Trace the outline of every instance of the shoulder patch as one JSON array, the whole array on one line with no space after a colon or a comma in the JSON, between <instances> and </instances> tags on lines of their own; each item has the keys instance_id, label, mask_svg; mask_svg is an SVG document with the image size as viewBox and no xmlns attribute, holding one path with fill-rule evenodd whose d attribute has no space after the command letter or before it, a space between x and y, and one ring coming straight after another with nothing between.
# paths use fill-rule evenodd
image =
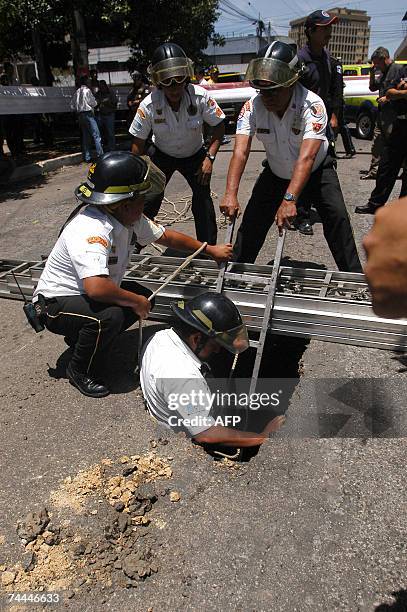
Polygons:
<instances>
[{"instance_id":1,"label":"shoulder patch","mask_svg":"<svg viewBox=\"0 0 407 612\"><path fill-rule=\"evenodd\" d=\"M321 123L314 123L313 121L312 125L313 131L316 132L316 133L320 131L323 126L323 124Z\"/></svg>"},{"instance_id":2,"label":"shoulder patch","mask_svg":"<svg viewBox=\"0 0 407 612\"><path fill-rule=\"evenodd\" d=\"M216 102L213 98L209 97L207 101L207 106L210 107L214 107L216 106Z\"/></svg>"},{"instance_id":3,"label":"shoulder patch","mask_svg":"<svg viewBox=\"0 0 407 612\"><path fill-rule=\"evenodd\" d=\"M311 105L310 110L312 115L317 118L321 118L324 116L325 112L324 106L320 103L316 102Z\"/></svg>"},{"instance_id":4,"label":"shoulder patch","mask_svg":"<svg viewBox=\"0 0 407 612\"><path fill-rule=\"evenodd\" d=\"M87 242L90 244L94 244L98 243L107 248L109 247L109 243L107 239L101 236L91 236L87 238Z\"/></svg>"},{"instance_id":5,"label":"shoulder patch","mask_svg":"<svg viewBox=\"0 0 407 612\"><path fill-rule=\"evenodd\" d=\"M146 116L143 110L139 107L137 110L137 115L142 118L140 119L145 119Z\"/></svg>"},{"instance_id":6,"label":"shoulder patch","mask_svg":"<svg viewBox=\"0 0 407 612\"><path fill-rule=\"evenodd\" d=\"M251 104L249 99L248 101L246 101L242 107L238 118L242 118L247 110L249 113L251 110Z\"/></svg>"},{"instance_id":7,"label":"shoulder patch","mask_svg":"<svg viewBox=\"0 0 407 612\"><path fill-rule=\"evenodd\" d=\"M216 116L220 118L221 116L222 118L223 113L222 109L219 107L217 107L215 111Z\"/></svg>"}]
</instances>

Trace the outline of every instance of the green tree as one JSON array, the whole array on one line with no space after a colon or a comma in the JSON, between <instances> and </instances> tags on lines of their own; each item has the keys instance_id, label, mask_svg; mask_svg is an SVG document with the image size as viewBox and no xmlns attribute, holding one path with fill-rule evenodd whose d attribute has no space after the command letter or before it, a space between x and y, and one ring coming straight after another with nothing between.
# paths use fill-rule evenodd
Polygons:
<instances>
[{"instance_id":1,"label":"green tree","mask_svg":"<svg viewBox=\"0 0 407 612\"><path fill-rule=\"evenodd\" d=\"M219 15L218 8L218 0L138 0L132 4L128 16L129 28L128 32L132 47L133 55L129 63L129 68L145 65L149 63L155 48L164 42L172 41L178 44L184 49L188 56L196 62L207 64L202 51L215 34L214 25Z\"/></svg>"}]
</instances>

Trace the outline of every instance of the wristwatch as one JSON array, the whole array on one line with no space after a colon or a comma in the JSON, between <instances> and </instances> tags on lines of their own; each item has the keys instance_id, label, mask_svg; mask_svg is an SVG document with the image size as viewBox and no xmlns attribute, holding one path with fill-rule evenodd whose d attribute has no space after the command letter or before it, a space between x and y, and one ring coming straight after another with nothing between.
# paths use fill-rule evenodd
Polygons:
<instances>
[{"instance_id":1,"label":"wristwatch","mask_svg":"<svg viewBox=\"0 0 407 612\"><path fill-rule=\"evenodd\" d=\"M215 161L215 157L217 156L213 155L212 155L208 152L207 151L206 156L212 163Z\"/></svg>"},{"instance_id":2,"label":"wristwatch","mask_svg":"<svg viewBox=\"0 0 407 612\"><path fill-rule=\"evenodd\" d=\"M289 192L286 192L284 196L283 195L283 199L289 202L293 202L297 199L295 195Z\"/></svg>"}]
</instances>

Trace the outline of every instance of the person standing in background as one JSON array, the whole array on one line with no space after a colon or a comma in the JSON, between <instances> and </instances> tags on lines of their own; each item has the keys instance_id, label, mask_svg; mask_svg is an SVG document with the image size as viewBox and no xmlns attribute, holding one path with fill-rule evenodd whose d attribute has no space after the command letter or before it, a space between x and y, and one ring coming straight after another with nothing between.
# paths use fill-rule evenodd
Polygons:
<instances>
[{"instance_id":1,"label":"person standing in background","mask_svg":"<svg viewBox=\"0 0 407 612\"><path fill-rule=\"evenodd\" d=\"M72 97L71 104L71 109L75 111L78 115L78 121L81 132L83 158L85 162L91 161L91 146L93 140L96 150L97 158L104 154L98 125L95 118L94 110L98 104L88 85L89 80L87 76L80 76L80 86Z\"/></svg>"},{"instance_id":2,"label":"person standing in background","mask_svg":"<svg viewBox=\"0 0 407 612\"><path fill-rule=\"evenodd\" d=\"M134 71L132 76L133 80L133 86L129 93L127 97L128 116L127 119L127 126L129 129L131 125L136 114L141 101L148 95L149 89L143 79L141 72L137 71Z\"/></svg>"},{"instance_id":3,"label":"person standing in background","mask_svg":"<svg viewBox=\"0 0 407 612\"><path fill-rule=\"evenodd\" d=\"M99 88L95 97L98 104L98 111L97 120L100 132L103 138L103 145L105 152L115 150L115 112L117 108L118 101L116 96L112 89L110 89L105 80L99 80Z\"/></svg>"}]
</instances>

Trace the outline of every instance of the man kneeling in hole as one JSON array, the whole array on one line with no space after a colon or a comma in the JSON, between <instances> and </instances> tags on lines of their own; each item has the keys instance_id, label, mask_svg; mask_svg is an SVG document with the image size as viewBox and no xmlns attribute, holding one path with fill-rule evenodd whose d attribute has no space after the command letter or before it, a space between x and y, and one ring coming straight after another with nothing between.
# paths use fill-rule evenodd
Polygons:
<instances>
[{"instance_id":1,"label":"man kneeling in hole","mask_svg":"<svg viewBox=\"0 0 407 612\"><path fill-rule=\"evenodd\" d=\"M140 378L143 393L149 413L160 423L177 431L184 431L196 442L203 445L214 444L241 448L259 446L268 438L270 433L277 431L285 421L284 416L277 416L268 423L261 433L242 431L233 427L240 422L240 416L227 416L215 418L210 413L212 393L205 376L209 368L206 362L214 353L218 353L222 347L234 355L241 353L250 346L246 327L238 310L231 300L220 294L207 292L186 302L182 301L171 305L174 316L172 328L156 332L146 344L142 354Z\"/></svg>"}]
</instances>

